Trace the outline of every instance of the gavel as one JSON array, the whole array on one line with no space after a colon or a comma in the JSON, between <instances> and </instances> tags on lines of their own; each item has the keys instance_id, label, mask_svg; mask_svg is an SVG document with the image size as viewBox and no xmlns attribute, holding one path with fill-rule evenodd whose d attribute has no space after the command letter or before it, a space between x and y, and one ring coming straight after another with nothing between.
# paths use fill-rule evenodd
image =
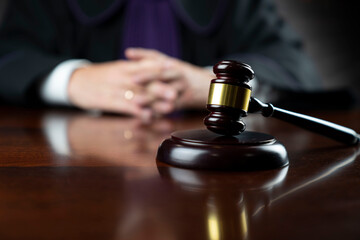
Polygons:
<instances>
[{"instance_id":1,"label":"gavel","mask_svg":"<svg viewBox=\"0 0 360 240\"><path fill-rule=\"evenodd\" d=\"M254 78L254 72L249 65L235 61L225 60L216 64L213 69L216 76L211 82L207 106L207 108L211 113L204 119L204 123L210 131L224 135L237 135L244 131L246 126L242 119L249 113L260 113L265 117L273 117L291 123L295 125L330 138L348 145L354 145L359 143L360 139L360 135L353 130L324 120L298 113L286 110L276 107L269 103L265 104L256 98L251 96L251 88L248 82Z\"/></svg>"},{"instance_id":2,"label":"gavel","mask_svg":"<svg viewBox=\"0 0 360 240\"><path fill-rule=\"evenodd\" d=\"M204 123L207 129L199 129L173 132L171 137L163 141L159 147L156 159L160 162L184 168L216 170L260 170L284 167L289 164L288 156L284 145L268 134L249 131L245 131L246 126L243 120L249 113L260 113L264 116L277 118L296 125L303 128L323 135L348 145L357 145L360 141L360 135L353 130L327 121L278 108L269 103L264 103L252 96L249 81L253 79L255 75L251 67L245 63L229 60L218 62L213 68L216 78L211 81L207 105L210 114L204 118Z\"/></svg>"}]
</instances>

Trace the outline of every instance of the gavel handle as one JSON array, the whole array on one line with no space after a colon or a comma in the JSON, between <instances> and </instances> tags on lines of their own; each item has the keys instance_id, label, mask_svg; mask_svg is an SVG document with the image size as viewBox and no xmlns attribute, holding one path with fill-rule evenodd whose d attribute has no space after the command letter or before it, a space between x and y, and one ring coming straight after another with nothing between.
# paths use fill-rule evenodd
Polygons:
<instances>
[{"instance_id":1,"label":"gavel handle","mask_svg":"<svg viewBox=\"0 0 360 240\"><path fill-rule=\"evenodd\" d=\"M333 123L313 117L301 114L275 107L271 104L265 104L268 106L263 106L261 111L263 116L268 117L272 117L291 123L295 125L311 131L320 134L338 141L348 145L354 145L360 143L360 135L353 130L349 128Z\"/></svg>"}]
</instances>

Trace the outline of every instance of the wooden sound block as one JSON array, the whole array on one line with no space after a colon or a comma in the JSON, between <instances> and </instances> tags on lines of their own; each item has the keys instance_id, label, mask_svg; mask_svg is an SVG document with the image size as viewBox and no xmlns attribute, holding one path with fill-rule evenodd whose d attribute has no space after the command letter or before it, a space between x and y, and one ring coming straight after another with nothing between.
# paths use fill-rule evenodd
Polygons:
<instances>
[{"instance_id":1,"label":"wooden sound block","mask_svg":"<svg viewBox=\"0 0 360 240\"><path fill-rule=\"evenodd\" d=\"M285 147L272 136L264 133L246 131L236 136L226 136L214 133L206 129L200 129L196 130L178 131L171 134L171 138L164 140L158 149L157 160L178 167L193 169L222 170L237 170L245 171L269 169L282 167L288 165L288 159Z\"/></svg>"}]
</instances>

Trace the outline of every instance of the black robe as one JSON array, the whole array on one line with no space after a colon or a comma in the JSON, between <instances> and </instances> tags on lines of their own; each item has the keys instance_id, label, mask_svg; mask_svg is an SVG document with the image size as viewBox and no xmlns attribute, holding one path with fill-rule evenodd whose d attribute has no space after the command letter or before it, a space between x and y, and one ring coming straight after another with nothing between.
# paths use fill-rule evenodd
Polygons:
<instances>
[{"instance_id":1,"label":"black robe","mask_svg":"<svg viewBox=\"0 0 360 240\"><path fill-rule=\"evenodd\" d=\"M99 1L95 0L77 0L78 5L82 12L82 18L77 15L68 2L73 0L11 0L9 4L0 29L0 99L14 103L29 103L34 101L38 83L58 64L65 60L77 58L83 58L95 62L102 62L118 59L122 37L122 31L126 1L116 0ZM223 59L233 59L245 62L252 66L258 79L261 84L266 83L276 88L294 90L311 90L319 87L319 81L309 61L303 53L301 43L297 37L277 14L273 3L267 0L172 0L172 6L177 14L181 40L181 59L200 66L210 66ZM181 18L180 13L187 15L187 19Z\"/></svg>"}]
</instances>

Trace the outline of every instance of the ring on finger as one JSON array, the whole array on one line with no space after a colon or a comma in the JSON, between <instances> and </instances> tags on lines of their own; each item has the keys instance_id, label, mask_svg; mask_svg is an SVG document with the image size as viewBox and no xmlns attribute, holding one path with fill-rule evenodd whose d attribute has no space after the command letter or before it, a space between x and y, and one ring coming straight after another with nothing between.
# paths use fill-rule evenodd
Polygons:
<instances>
[{"instance_id":1,"label":"ring on finger","mask_svg":"<svg viewBox=\"0 0 360 240\"><path fill-rule=\"evenodd\" d=\"M126 90L124 94L125 99L130 100L132 100L134 97L134 92L131 90Z\"/></svg>"}]
</instances>

